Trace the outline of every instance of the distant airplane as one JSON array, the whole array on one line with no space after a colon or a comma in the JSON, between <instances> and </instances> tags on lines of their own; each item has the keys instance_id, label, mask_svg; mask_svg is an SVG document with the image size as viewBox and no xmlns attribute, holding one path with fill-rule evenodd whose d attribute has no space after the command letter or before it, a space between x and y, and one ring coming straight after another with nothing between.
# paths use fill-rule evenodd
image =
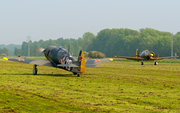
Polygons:
<instances>
[{"instance_id":1,"label":"distant airplane","mask_svg":"<svg viewBox=\"0 0 180 113\"><path fill-rule=\"evenodd\" d=\"M167 59L172 58L176 58L174 57L159 57L155 58L155 53L151 51L145 50L140 54L139 53L137 48L136 53L136 55L129 55L133 57L121 56L113 56L116 58L124 58L130 60L134 60L141 61L141 65L143 65L143 61L147 61L154 60L154 65L155 65L159 64L157 62L157 60Z\"/></svg>"},{"instance_id":2,"label":"distant airplane","mask_svg":"<svg viewBox=\"0 0 180 113\"><path fill-rule=\"evenodd\" d=\"M78 74L82 73L81 74L85 72L85 67L98 67L102 65L94 65L94 63L103 62L111 61L114 59L91 59L85 60L84 54L83 51L80 51L79 53L78 60L77 60L69 53L69 49L68 47L68 51L60 46L56 47L57 46L49 46L45 49L41 49L41 53L42 51L47 59L43 60L41 59L31 59L13 58L9 58L3 57L3 59L18 62L32 64L34 64L33 70L33 74L36 75L38 70L37 69L37 65L40 65L54 67L63 69L69 71L73 72L74 75L81 76Z\"/></svg>"}]
</instances>

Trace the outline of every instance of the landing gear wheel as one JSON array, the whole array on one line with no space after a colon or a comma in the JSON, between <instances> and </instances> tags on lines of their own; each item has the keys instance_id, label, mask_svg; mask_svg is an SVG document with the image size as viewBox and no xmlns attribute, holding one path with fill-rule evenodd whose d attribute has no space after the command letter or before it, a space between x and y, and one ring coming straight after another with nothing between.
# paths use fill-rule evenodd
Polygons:
<instances>
[{"instance_id":1,"label":"landing gear wheel","mask_svg":"<svg viewBox=\"0 0 180 113\"><path fill-rule=\"evenodd\" d=\"M154 65L157 65L157 62L154 62Z\"/></svg>"},{"instance_id":2,"label":"landing gear wheel","mask_svg":"<svg viewBox=\"0 0 180 113\"><path fill-rule=\"evenodd\" d=\"M141 62L141 65L143 65L143 62Z\"/></svg>"},{"instance_id":3,"label":"landing gear wheel","mask_svg":"<svg viewBox=\"0 0 180 113\"><path fill-rule=\"evenodd\" d=\"M33 70L33 75L37 75L37 71L38 71L36 67L38 66L36 65L34 65Z\"/></svg>"},{"instance_id":4,"label":"landing gear wheel","mask_svg":"<svg viewBox=\"0 0 180 113\"><path fill-rule=\"evenodd\" d=\"M75 75L77 75L77 73L75 72L72 73Z\"/></svg>"},{"instance_id":5,"label":"landing gear wheel","mask_svg":"<svg viewBox=\"0 0 180 113\"><path fill-rule=\"evenodd\" d=\"M80 77L80 74L78 74L77 77Z\"/></svg>"}]
</instances>

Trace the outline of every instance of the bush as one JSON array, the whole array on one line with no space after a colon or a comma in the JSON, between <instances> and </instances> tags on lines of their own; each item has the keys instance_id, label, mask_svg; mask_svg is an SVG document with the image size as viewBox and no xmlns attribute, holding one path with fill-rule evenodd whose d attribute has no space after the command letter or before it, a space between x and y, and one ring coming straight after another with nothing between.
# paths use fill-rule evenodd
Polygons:
<instances>
[{"instance_id":1,"label":"bush","mask_svg":"<svg viewBox=\"0 0 180 113\"><path fill-rule=\"evenodd\" d=\"M2 57L6 57L7 55L4 53L2 53Z\"/></svg>"},{"instance_id":2,"label":"bush","mask_svg":"<svg viewBox=\"0 0 180 113\"><path fill-rule=\"evenodd\" d=\"M84 52L84 56L87 57L88 57L88 55L89 53L85 51L82 52Z\"/></svg>"},{"instance_id":3,"label":"bush","mask_svg":"<svg viewBox=\"0 0 180 113\"><path fill-rule=\"evenodd\" d=\"M88 57L93 58L105 58L106 57L105 54L102 53L97 51L90 51L88 55Z\"/></svg>"}]
</instances>

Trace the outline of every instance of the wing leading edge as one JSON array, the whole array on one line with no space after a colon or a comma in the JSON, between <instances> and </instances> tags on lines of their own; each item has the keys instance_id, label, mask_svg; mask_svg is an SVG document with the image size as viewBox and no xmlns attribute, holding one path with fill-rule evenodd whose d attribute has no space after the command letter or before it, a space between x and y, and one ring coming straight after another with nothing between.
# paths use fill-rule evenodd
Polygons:
<instances>
[{"instance_id":1,"label":"wing leading edge","mask_svg":"<svg viewBox=\"0 0 180 113\"><path fill-rule=\"evenodd\" d=\"M138 60L136 61L142 60L146 60L146 59L139 57L132 57L120 56L113 56L116 58L123 58L131 60Z\"/></svg>"},{"instance_id":2,"label":"wing leading edge","mask_svg":"<svg viewBox=\"0 0 180 113\"><path fill-rule=\"evenodd\" d=\"M148 60L161 60L166 59L175 58L177 57L164 57L152 58L148 59L141 57L133 57L119 56L113 56L116 58L123 58L131 60L138 60L136 61L145 60L143 61Z\"/></svg>"},{"instance_id":3,"label":"wing leading edge","mask_svg":"<svg viewBox=\"0 0 180 113\"><path fill-rule=\"evenodd\" d=\"M29 59L15 58L9 58L3 57L3 59L11 61L24 63L29 64L33 64L47 66L54 67L49 60L45 60L33 59Z\"/></svg>"}]
</instances>

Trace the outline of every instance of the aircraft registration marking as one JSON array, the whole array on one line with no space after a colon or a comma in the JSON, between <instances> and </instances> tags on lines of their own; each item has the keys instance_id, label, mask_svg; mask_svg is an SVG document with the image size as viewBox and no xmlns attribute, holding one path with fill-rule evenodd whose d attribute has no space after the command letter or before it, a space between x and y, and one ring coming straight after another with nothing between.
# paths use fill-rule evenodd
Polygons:
<instances>
[{"instance_id":1,"label":"aircraft registration marking","mask_svg":"<svg viewBox=\"0 0 180 113\"><path fill-rule=\"evenodd\" d=\"M100 61L100 59L95 59L95 61Z\"/></svg>"},{"instance_id":2,"label":"aircraft registration marking","mask_svg":"<svg viewBox=\"0 0 180 113\"><path fill-rule=\"evenodd\" d=\"M61 63L62 64L66 63L65 62L62 58Z\"/></svg>"},{"instance_id":3,"label":"aircraft registration marking","mask_svg":"<svg viewBox=\"0 0 180 113\"><path fill-rule=\"evenodd\" d=\"M81 62L83 58L82 56L79 57L80 59Z\"/></svg>"},{"instance_id":4,"label":"aircraft registration marking","mask_svg":"<svg viewBox=\"0 0 180 113\"><path fill-rule=\"evenodd\" d=\"M24 61L24 59L19 58L18 60L20 61Z\"/></svg>"}]
</instances>

